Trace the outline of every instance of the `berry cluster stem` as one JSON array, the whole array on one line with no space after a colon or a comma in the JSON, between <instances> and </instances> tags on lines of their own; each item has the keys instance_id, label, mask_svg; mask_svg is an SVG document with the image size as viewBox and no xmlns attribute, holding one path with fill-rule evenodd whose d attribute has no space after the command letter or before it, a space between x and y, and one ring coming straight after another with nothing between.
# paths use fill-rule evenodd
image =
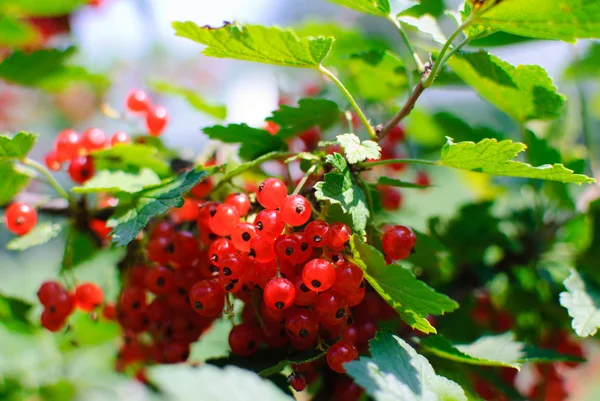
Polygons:
<instances>
[{"instance_id":1,"label":"berry cluster stem","mask_svg":"<svg viewBox=\"0 0 600 401\"><path fill-rule=\"evenodd\" d=\"M58 182L46 167L34 160L29 158L24 158L21 162L25 165L33 168L45 177L47 182L57 193L61 197L68 200L70 199L69 195L64 189Z\"/></svg>"}]
</instances>

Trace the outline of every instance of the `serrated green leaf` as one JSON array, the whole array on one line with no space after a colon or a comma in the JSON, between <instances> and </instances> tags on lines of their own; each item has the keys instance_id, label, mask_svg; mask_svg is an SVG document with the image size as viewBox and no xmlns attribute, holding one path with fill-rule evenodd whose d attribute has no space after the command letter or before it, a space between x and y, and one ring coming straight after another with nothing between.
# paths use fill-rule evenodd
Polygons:
<instances>
[{"instance_id":1,"label":"serrated green leaf","mask_svg":"<svg viewBox=\"0 0 600 401\"><path fill-rule=\"evenodd\" d=\"M306 98L298 100L298 107L282 105L279 110L274 111L272 116L266 119L275 123L279 126L278 137L286 139L294 136L317 126L324 130L330 127L340 121L341 112L338 106L335 102L329 100L323 99Z\"/></svg>"},{"instance_id":2,"label":"serrated green leaf","mask_svg":"<svg viewBox=\"0 0 600 401\"><path fill-rule=\"evenodd\" d=\"M3 46L11 48L16 47L22 47L34 42L39 39L39 34L32 26L21 20L7 16L0 16L0 46Z\"/></svg>"},{"instance_id":3,"label":"serrated green leaf","mask_svg":"<svg viewBox=\"0 0 600 401\"><path fill-rule=\"evenodd\" d=\"M369 159L378 160L381 156L381 147L376 142L369 140L362 141L354 134L344 134L336 136L337 140L343 148L346 159L351 165Z\"/></svg>"},{"instance_id":4,"label":"serrated green leaf","mask_svg":"<svg viewBox=\"0 0 600 401\"><path fill-rule=\"evenodd\" d=\"M558 117L564 103L564 96L558 93L551 79L542 67L535 65L520 65L515 67L493 55L481 51L476 53L465 53L451 57L447 63L459 77L472 87L484 98L519 122L539 119L543 120L552 119Z\"/></svg>"},{"instance_id":5,"label":"serrated green leaf","mask_svg":"<svg viewBox=\"0 0 600 401\"><path fill-rule=\"evenodd\" d=\"M27 0L0 0L0 14L13 15L17 15L29 17L47 17L68 15L77 8L86 4L87 0L57 0L49 1Z\"/></svg>"},{"instance_id":6,"label":"serrated green leaf","mask_svg":"<svg viewBox=\"0 0 600 401\"><path fill-rule=\"evenodd\" d=\"M580 79L591 78L600 76L600 68L597 67L600 65L600 43L596 42L592 42L587 49L585 54L581 57L576 58L567 68L564 73L567 78L576 79Z\"/></svg>"},{"instance_id":7,"label":"serrated green leaf","mask_svg":"<svg viewBox=\"0 0 600 401\"><path fill-rule=\"evenodd\" d=\"M202 129L211 139L215 139L227 143L240 143L239 155L241 159L249 161L253 160L266 154L273 151L287 150L287 144L278 136L274 136L262 129L252 128L245 124L231 124L227 126L218 125Z\"/></svg>"},{"instance_id":8,"label":"serrated green leaf","mask_svg":"<svg viewBox=\"0 0 600 401\"><path fill-rule=\"evenodd\" d=\"M105 89L108 85L108 81L104 76L91 73L81 67L67 64L68 59L73 56L75 49L71 47L65 50L53 49L42 49L27 53L19 51L12 53L0 63L0 78L19 85L39 88L51 92L61 91L74 82L86 82L100 89Z\"/></svg>"},{"instance_id":9,"label":"serrated green leaf","mask_svg":"<svg viewBox=\"0 0 600 401\"><path fill-rule=\"evenodd\" d=\"M410 345L400 338L387 331L380 331L375 338L369 341L371 358L362 357L357 361L348 362L344 366L349 374L375 401L435 401L467 401L464 391L457 383L436 374L433 368L427 359L415 351Z\"/></svg>"},{"instance_id":10,"label":"serrated green leaf","mask_svg":"<svg viewBox=\"0 0 600 401\"><path fill-rule=\"evenodd\" d=\"M381 17L388 17L391 12L391 8L388 0L329 0L330 2L338 4L355 10L361 12Z\"/></svg>"},{"instance_id":11,"label":"serrated green leaf","mask_svg":"<svg viewBox=\"0 0 600 401\"><path fill-rule=\"evenodd\" d=\"M397 264L387 265L383 255L379 250L361 241L358 236L354 235L351 240L354 262L364 270L366 279L385 301L393 307L407 324L425 333L435 333L436 331L425 318L429 315L440 315L454 310L459 307L456 302L445 295L438 293L422 281L418 280L411 271Z\"/></svg>"},{"instance_id":12,"label":"serrated green leaf","mask_svg":"<svg viewBox=\"0 0 600 401\"><path fill-rule=\"evenodd\" d=\"M95 165L97 170L120 170L132 173L138 173L141 169L146 168L150 169L161 177L168 177L171 173L169 165L161 156L157 148L148 145L138 144L119 144L109 149L93 152Z\"/></svg>"},{"instance_id":13,"label":"serrated green leaf","mask_svg":"<svg viewBox=\"0 0 600 401\"><path fill-rule=\"evenodd\" d=\"M472 171L495 175L549 180L581 184L595 182L595 180L584 175L575 174L561 164L545 165L535 167L528 164L512 160L527 147L523 144L509 140L498 141L494 139L485 139L477 143L471 142L463 142L455 143L449 138L447 143L442 149L440 165Z\"/></svg>"},{"instance_id":14,"label":"serrated green leaf","mask_svg":"<svg viewBox=\"0 0 600 401\"><path fill-rule=\"evenodd\" d=\"M20 170L15 164L9 161L1 162L0 160L0 181L2 184L2 189L0 192L0 205L8 203L23 189L29 185L31 179L30 175Z\"/></svg>"},{"instance_id":15,"label":"serrated green leaf","mask_svg":"<svg viewBox=\"0 0 600 401\"><path fill-rule=\"evenodd\" d=\"M132 207L120 210L118 215L113 217L117 223L113 228L111 233L113 243L119 246L124 246L133 240L137 235L147 224L151 218L166 213L171 207L181 207L183 203L183 195L209 174L206 170L197 171L193 170L182 174L174 179L158 187L142 191L135 194L135 200Z\"/></svg>"},{"instance_id":16,"label":"serrated green leaf","mask_svg":"<svg viewBox=\"0 0 600 401\"><path fill-rule=\"evenodd\" d=\"M63 227L58 224L53 224L49 222L43 222L37 224L30 232L22 236L13 239L5 246L10 250L20 250L20 251L43 244L58 236Z\"/></svg>"},{"instance_id":17,"label":"serrated green leaf","mask_svg":"<svg viewBox=\"0 0 600 401\"><path fill-rule=\"evenodd\" d=\"M549 363L561 361L572 362L582 362L581 358L561 354L553 350L546 350L531 346L516 340L513 333L508 332L498 335L492 335L481 337L471 344L461 345L454 345L447 339L440 335L429 336L422 339L420 345L426 350L440 357L463 363L486 366L499 366L510 367L520 370L523 363L531 362L540 363Z\"/></svg>"},{"instance_id":18,"label":"serrated green leaf","mask_svg":"<svg viewBox=\"0 0 600 401\"><path fill-rule=\"evenodd\" d=\"M192 22L174 22L173 26L177 36L187 38L207 46L201 53L205 55L220 58L229 58L291 67L310 68L318 68L322 61L328 55L335 39L331 37L298 37L292 30L284 30L277 27L266 27L259 25L243 25L236 22L232 23L226 23L223 27L213 28L208 26L200 27Z\"/></svg>"},{"instance_id":19,"label":"serrated green leaf","mask_svg":"<svg viewBox=\"0 0 600 401\"><path fill-rule=\"evenodd\" d=\"M177 95L182 97L187 100L188 103L196 109L209 115L219 120L224 120L227 115L227 108L223 105L214 105L209 103L198 93L190 89L172 84L165 81L152 80L149 85L156 91L161 93Z\"/></svg>"},{"instance_id":20,"label":"serrated green leaf","mask_svg":"<svg viewBox=\"0 0 600 401\"><path fill-rule=\"evenodd\" d=\"M167 366L167 365L157 366L149 369L148 376L153 383L172 401L192 401L198 399L198 389L202 389L202 401L241 401L254 400L277 401L294 401L293 397L286 395L271 382L261 378L253 372L241 369L234 366L228 366L223 369L209 365L194 367L183 364ZM237 383L233 387L231 383Z\"/></svg>"},{"instance_id":21,"label":"serrated green leaf","mask_svg":"<svg viewBox=\"0 0 600 401\"><path fill-rule=\"evenodd\" d=\"M364 232L370 215L365 195L363 191L352 179L349 168L343 156L335 152L333 155L328 155L326 160L336 168L339 172L332 172L324 174L324 181L315 184L315 196L318 201L326 201L332 204L339 204L344 212L352 217L352 227L355 232L360 233Z\"/></svg>"},{"instance_id":22,"label":"serrated green leaf","mask_svg":"<svg viewBox=\"0 0 600 401\"><path fill-rule=\"evenodd\" d=\"M31 151L37 140L38 135L26 132L20 132L13 136L0 135L0 162L12 159L23 159Z\"/></svg>"},{"instance_id":23,"label":"serrated green leaf","mask_svg":"<svg viewBox=\"0 0 600 401\"><path fill-rule=\"evenodd\" d=\"M560 293L560 304L565 307L572 318L572 326L578 336L583 337L594 336L600 327L600 290L589 282L584 281L576 270L571 270L570 276L564 282L567 291Z\"/></svg>"},{"instance_id":24,"label":"serrated green leaf","mask_svg":"<svg viewBox=\"0 0 600 401\"><path fill-rule=\"evenodd\" d=\"M379 176L378 179L377 184L391 186L399 188L408 188L425 189L431 186L425 186L392 178L385 176Z\"/></svg>"},{"instance_id":25,"label":"serrated green leaf","mask_svg":"<svg viewBox=\"0 0 600 401\"><path fill-rule=\"evenodd\" d=\"M502 0L492 7L477 18L477 23L489 28L531 38L559 40L573 42L577 39L592 38L600 38L600 2L587 0L529 0L525 1L519 0Z\"/></svg>"},{"instance_id":26,"label":"serrated green leaf","mask_svg":"<svg viewBox=\"0 0 600 401\"><path fill-rule=\"evenodd\" d=\"M160 184L161 180L155 172L147 168L143 168L137 173L130 173L118 170L102 170L95 174L93 178L85 182L84 186L75 187L71 190L76 193L96 193L100 192L115 193L121 192L130 193L138 192L146 188Z\"/></svg>"}]
</instances>

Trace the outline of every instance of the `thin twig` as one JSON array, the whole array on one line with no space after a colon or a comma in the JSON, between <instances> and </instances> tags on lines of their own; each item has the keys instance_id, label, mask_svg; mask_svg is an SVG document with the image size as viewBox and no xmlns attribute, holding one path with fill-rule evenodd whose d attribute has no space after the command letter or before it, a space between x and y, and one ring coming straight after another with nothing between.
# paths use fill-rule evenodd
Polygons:
<instances>
[{"instance_id":1,"label":"thin twig","mask_svg":"<svg viewBox=\"0 0 600 401\"><path fill-rule=\"evenodd\" d=\"M34 160L29 158L24 158L21 162L23 164L33 168L43 175L46 179L47 183L57 192L59 196L65 199L69 200L69 195L62 187L46 167Z\"/></svg>"},{"instance_id":2,"label":"thin twig","mask_svg":"<svg viewBox=\"0 0 600 401\"><path fill-rule=\"evenodd\" d=\"M424 73L425 69L424 65L420 58L416 52L413 48L404 30L395 16L390 15L388 19L392 22L397 29L404 43L412 57L414 61L416 68L419 73Z\"/></svg>"},{"instance_id":3,"label":"thin twig","mask_svg":"<svg viewBox=\"0 0 600 401\"><path fill-rule=\"evenodd\" d=\"M314 164L316 165L311 166L304 175L294 190L292 194L295 195L299 193L302 189L308 179L316 170L319 166L319 164Z\"/></svg>"},{"instance_id":4,"label":"thin twig","mask_svg":"<svg viewBox=\"0 0 600 401\"><path fill-rule=\"evenodd\" d=\"M363 162L358 164L359 167L364 169L371 168L376 166L392 164L403 164L401 163L410 164L435 165L438 165L438 162L434 161L425 160L419 159L411 159L407 158L405 159L390 159L380 160L369 162Z\"/></svg>"},{"instance_id":5,"label":"thin twig","mask_svg":"<svg viewBox=\"0 0 600 401\"><path fill-rule=\"evenodd\" d=\"M418 99L421 95L425 89L422 81L420 81L414 89L411 95L407 100L404 106L384 127L379 130L378 135L378 141L380 141L401 121L407 116L408 116L414 107Z\"/></svg>"}]
</instances>

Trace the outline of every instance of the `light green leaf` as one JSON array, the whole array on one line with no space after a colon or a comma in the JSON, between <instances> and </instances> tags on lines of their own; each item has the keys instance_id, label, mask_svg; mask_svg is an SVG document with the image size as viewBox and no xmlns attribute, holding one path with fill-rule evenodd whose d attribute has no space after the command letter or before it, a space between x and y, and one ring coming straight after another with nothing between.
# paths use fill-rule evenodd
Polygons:
<instances>
[{"instance_id":1,"label":"light green leaf","mask_svg":"<svg viewBox=\"0 0 600 401\"><path fill-rule=\"evenodd\" d=\"M0 19L0 46L11 47L22 47L38 40L39 34L32 26L21 20L7 16L2 16Z\"/></svg>"},{"instance_id":2,"label":"light green leaf","mask_svg":"<svg viewBox=\"0 0 600 401\"><path fill-rule=\"evenodd\" d=\"M171 172L169 165L161 156L157 148L148 145L136 144L120 144L109 149L98 151L93 153L95 164L97 170L120 170L132 173L138 173L141 169L146 168L150 169L161 177L169 176Z\"/></svg>"},{"instance_id":3,"label":"light green leaf","mask_svg":"<svg viewBox=\"0 0 600 401\"><path fill-rule=\"evenodd\" d=\"M118 192L133 193L140 191L146 188L160 184L161 180L155 172L147 168L143 168L137 173L130 173L118 170L101 170L91 179L85 182L84 186L75 187L71 190L76 193L95 193L99 192L118 193Z\"/></svg>"},{"instance_id":4,"label":"light green leaf","mask_svg":"<svg viewBox=\"0 0 600 401\"><path fill-rule=\"evenodd\" d=\"M439 315L455 310L459 305L444 294L440 294L423 282L417 279L411 271L397 264L387 265L383 255L379 250L361 241L358 236L354 235L351 241L352 249L355 263L362 268L365 273L365 278L384 300L394 308L408 325L425 333L436 333L435 328L425 319L429 315Z\"/></svg>"},{"instance_id":5,"label":"light green leaf","mask_svg":"<svg viewBox=\"0 0 600 401\"><path fill-rule=\"evenodd\" d=\"M273 112L271 117L266 119L279 125L279 130L276 136L286 139L294 136L317 126L324 130L330 127L340 121L341 112L338 106L335 102L324 99L307 98L298 100L298 107L294 107L282 105L280 109Z\"/></svg>"},{"instance_id":6,"label":"light green leaf","mask_svg":"<svg viewBox=\"0 0 600 401\"><path fill-rule=\"evenodd\" d=\"M398 56L389 51L381 49L371 49L373 50L356 52L351 55L350 61L343 59L344 73L349 75L344 78L344 82L348 81L348 85L351 91L359 93L361 97L369 100L378 101L383 101L391 99L395 99L406 89L408 82L404 64ZM377 76L377 80L372 78Z\"/></svg>"},{"instance_id":7,"label":"light green leaf","mask_svg":"<svg viewBox=\"0 0 600 401\"><path fill-rule=\"evenodd\" d=\"M174 179L158 187L144 190L134 194L135 198L132 207L118 210L118 215L113 217L115 224L111 233L113 237L113 242L119 246L124 246L133 240L137 235L147 224L151 218L166 213L171 207L180 207L184 204L183 195L209 174L206 170L199 171L193 170L182 174Z\"/></svg>"},{"instance_id":8,"label":"light green leaf","mask_svg":"<svg viewBox=\"0 0 600 401\"><path fill-rule=\"evenodd\" d=\"M496 2L497 4L481 15L477 17L477 23L489 28L499 30L517 35L542 39L552 39L573 42L577 39L592 38L600 38L600 3L593 0L505 0Z\"/></svg>"},{"instance_id":9,"label":"light green leaf","mask_svg":"<svg viewBox=\"0 0 600 401\"><path fill-rule=\"evenodd\" d=\"M23 159L31 151L37 140L38 135L26 132L20 132L14 136L0 135L0 162L12 159Z\"/></svg>"},{"instance_id":10,"label":"light green leaf","mask_svg":"<svg viewBox=\"0 0 600 401\"><path fill-rule=\"evenodd\" d=\"M236 22L232 23L225 23L223 27L213 28L208 26L200 27L191 21L186 22L174 22L173 26L177 36L187 38L207 46L201 53L205 55L220 58L229 58L291 67L312 68L318 68L322 61L328 54L335 39L331 37L307 37L299 38L292 30L284 30L277 27L266 27L259 25L243 25Z\"/></svg>"},{"instance_id":11,"label":"light green leaf","mask_svg":"<svg viewBox=\"0 0 600 401\"><path fill-rule=\"evenodd\" d=\"M54 0L50 1L28 0L0 0L0 14L25 16L30 17L47 17L68 15L74 10L86 4L88 0Z\"/></svg>"},{"instance_id":12,"label":"light green leaf","mask_svg":"<svg viewBox=\"0 0 600 401\"><path fill-rule=\"evenodd\" d=\"M336 136L337 140L343 148L346 159L351 165L369 159L378 160L381 156L381 147L376 142L369 140L362 141L354 134L344 134Z\"/></svg>"},{"instance_id":13,"label":"light green leaf","mask_svg":"<svg viewBox=\"0 0 600 401\"><path fill-rule=\"evenodd\" d=\"M244 401L253 400L276 401L294 401L293 397L286 395L271 382L261 378L255 373L232 366L223 369L208 365L194 367L183 364L177 365L167 365L157 366L149 369L148 375L152 383L156 385L171 401L197 401L199 388L202 395L202 401Z\"/></svg>"},{"instance_id":14,"label":"light green leaf","mask_svg":"<svg viewBox=\"0 0 600 401\"><path fill-rule=\"evenodd\" d=\"M596 182L595 180L584 175L575 174L561 164L545 165L535 167L528 164L512 160L521 152L525 150L526 145L510 140L504 140L499 142L495 139L485 139L477 143L471 142L464 142L454 143L449 137L447 142L442 149L440 165L461 169L495 175L539 179L566 182L579 184Z\"/></svg>"},{"instance_id":15,"label":"light green leaf","mask_svg":"<svg viewBox=\"0 0 600 401\"><path fill-rule=\"evenodd\" d=\"M27 53L19 51L12 53L0 63L0 78L19 85L39 88L51 92L57 92L64 89L74 82L86 82L102 90L108 86L108 81L103 75L93 74L78 66L67 65L68 59L73 56L75 49L71 47L65 50L53 49L42 49Z\"/></svg>"},{"instance_id":16,"label":"light green leaf","mask_svg":"<svg viewBox=\"0 0 600 401\"><path fill-rule=\"evenodd\" d=\"M30 232L22 236L13 239L5 246L10 250L20 250L20 251L43 244L58 236L63 227L58 224L53 224L49 222L43 222L37 224Z\"/></svg>"},{"instance_id":17,"label":"light green leaf","mask_svg":"<svg viewBox=\"0 0 600 401\"><path fill-rule=\"evenodd\" d=\"M330 2L338 4L355 10L364 13L382 17L386 17L390 15L391 11L391 8L388 0L329 0Z\"/></svg>"},{"instance_id":18,"label":"light green leaf","mask_svg":"<svg viewBox=\"0 0 600 401\"><path fill-rule=\"evenodd\" d=\"M583 337L594 336L600 327L600 291L590 283L583 280L577 271L571 270L570 276L564 282L567 291L560 293L560 304L568 310L569 316L573 317L572 326L578 336Z\"/></svg>"},{"instance_id":19,"label":"light green leaf","mask_svg":"<svg viewBox=\"0 0 600 401\"><path fill-rule=\"evenodd\" d=\"M209 115L219 120L224 120L227 115L227 110L225 105L214 105L209 103L198 93L190 89L172 84L165 81L152 80L149 85L156 91L161 93L177 95L182 97L187 100L188 103L196 109Z\"/></svg>"},{"instance_id":20,"label":"light green leaf","mask_svg":"<svg viewBox=\"0 0 600 401\"><path fill-rule=\"evenodd\" d=\"M537 348L515 340L513 333L508 332L498 335L491 335L482 337L470 344L462 345L454 345L447 339L441 335L429 336L422 339L420 345L426 350L440 357L464 363L485 366L499 366L510 367L520 370L522 363L533 362L538 363L545 362L549 363L558 361L577 362L583 360L569 355L564 355L552 350L546 350Z\"/></svg>"},{"instance_id":21,"label":"light green leaf","mask_svg":"<svg viewBox=\"0 0 600 401\"><path fill-rule=\"evenodd\" d=\"M335 152L333 155L328 155L326 160L338 170L324 175L324 181L318 183L314 186L316 199L320 201L326 201L332 204L339 204L344 212L352 217L352 227L355 232L360 233L364 232L370 213L366 202L366 198L363 191L353 180L348 166L343 156Z\"/></svg>"},{"instance_id":22,"label":"light green leaf","mask_svg":"<svg viewBox=\"0 0 600 401\"><path fill-rule=\"evenodd\" d=\"M0 162L0 181L3 189L0 192L0 205L8 203L23 189L29 185L31 178L29 174L23 171L14 163L9 161L5 162Z\"/></svg>"},{"instance_id":23,"label":"light green leaf","mask_svg":"<svg viewBox=\"0 0 600 401\"><path fill-rule=\"evenodd\" d=\"M600 42L591 42L585 53L582 57L576 59L569 65L565 71L565 77L573 79L580 79L591 78L600 76L600 68L597 67L600 65Z\"/></svg>"},{"instance_id":24,"label":"light green leaf","mask_svg":"<svg viewBox=\"0 0 600 401\"><path fill-rule=\"evenodd\" d=\"M445 44L446 40L447 40L440 27L436 19L430 15L423 15L419 17L415 17L406 15L400 15L396 18L402 23L416 29L421 33L425 34L431 37L432 41L441 44Z\"/></svg>"},{"instance_id":25,"label":"light green leaf","mask_svg":"<svg viewBox=\"0 0 600 401\"><path fill-rule=\"evenodd\" d=\"M376 184L382 185L391 186L399 188L408 188L425 189L430 186L425 186L392 178L385 176L379 176Z\"/></svg>"},{"instance_id":26,"label":"light green leaf","mask_svg":"<svg viewBox=\"0 0 600 401\"><path fill-rule=\"evenodd\" d=\"M222 126L218 125L210 127L204 128L204 132L212 139L216 139L226 143L240 143L239 155L241 159L249 161L253 160L268 153L273 151L286 150L288 145L278 136L271 135L266 131L262 129L252 128L245 124L231 124L227 126Z\"/></svg>"},{"instance_id":27,"label":"light green leaf","mask_svg":"<svg viewBox=\"0 0 600 401\"><path fill-rule=\"evenodd\" d=\"M436 374L433 368L427 359L415 351L410 345L400 338L387 331L382 331L377 334L375 338L369 341L371 358L362 357L357 361L348 362L344 365L349 375L376 401L467 401L464 391L457 383Z\"/></svg>"},{"instance_id":28,"label":"light green leaf","mask_svg":"<svg viewBox=\"0 0 600 401\"><path fill-rule=\"evenodd\" d=\"M484 51L474 53L465 53L451 57L447 63L459 77L472 87L484 98L519 122L539 119L543 120L552 119L558 117L564 103L564 96L558 93L551 79L542 67L535 65L520 65L516 67Z\"/></svg>"}]
</instances>

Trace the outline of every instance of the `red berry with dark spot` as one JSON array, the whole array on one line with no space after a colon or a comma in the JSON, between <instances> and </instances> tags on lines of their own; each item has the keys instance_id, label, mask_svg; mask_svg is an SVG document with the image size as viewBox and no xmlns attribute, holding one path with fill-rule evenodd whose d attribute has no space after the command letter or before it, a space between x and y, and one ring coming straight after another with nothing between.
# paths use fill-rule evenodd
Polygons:
<instances>
[{"instance_id":1,"label":"red berry with dark spot","mask_svg":"<svg viewBox=\"0 0 600 401\"><path fill-rule=\"evenodd\" d=\"M309 223L306 227L304 231L304 236L309 245L316 248L319 248L327 245L329 238L329 224L321 220L316 220Z\"/></svg>"},{"instance_id":2,"label":"red berry with dark spot","mask_svg":"<svg viewBox=\"0 0 600 401\"><path fill-rule=\"evenodd\" d=\"M220 204L211 214L208 223L210 230L214 233L221 236L226 236L230 234L238 223L240 218L238 210L233 206L226 204Z\"/></svg>"},{"instance_id":3,"label":"red berry with dark spot","mask_svg":"<svg viewBox=\"0 0 600 401\"><path fill-rule=\"evenodd\" d=\"M301 276L297 276L293 281L295 286L296 293L296 297L295 301L296 305L303 306L308 306L313 304L315 299L316 299L317 293L306 286L303 281Z\"/></svg>"},{"instance_id":4,"label":"red berry with dark spot","mask_svg":"<svg viewBox=\"0 0 600 401\"><path fill-rule=\"evenodd\" d=\"M269 178L260 184L257 193L257 201L266 209L276 209L282 206L283 203L287 196L287 187L281 180L274 178Z\"/></svg>"},{"instance_id":5,"label":"red berry with dark spot","mask_svg":"<svg viewBox=\"0 0 600 401\"><path fill-rule=\"evenodd\" d=\"M295 308L286 313L285 327L288 334L293 338L305 338L313 336L317 334L319 326L319 322L315 313L309 309L303 308Z\"/></svg>"},{"instance_id":6,"label":"red berry with dark spot","mask_svg":"<svg viewBox=\"0 0 600 401\"><path fill-rule=\"evenodd\" d=\"M232 351L234 353L241 356L248 356L252 354L257 350L260 343L260 329L256 326L251 324L244 323L234 326L229 334L229 344Z\"/></svg>"},{"instance_id":7,"label":"red berry with dark spot","mask_svg":"<svg viewBox=\"0 0 600 401\"><path fill-rule=\"evenodd\" d=\"M328 247L334 250L339 251L343 250L346 246L352 234L352 230L346 225L342 223L335 223L330 225Z\"/></svg>"},{"instance_id":8,"label":"red berry with dark spot","mask_svg":"<svg viewBox=\"0 0 600 401\"><path fill-rule=\"evenodd\" d=\"M351 343L344 340L340 340L335 343L328 349L326 358L328 364L331 369L338 373L345 373L345 369L342 364L349 362L353 360L358 359L359 355L357 348Z\"/></svg>"},{"instance_id":9,"label":"red berry with dark spot","mask_svg":"<svg viewBox=\"0 0 600 401\"><path fill-rule=\"evenodd\" d=\"M165 295L174 290L175 286L175 279L173 273L169 268L160 265L152 268L145 274L144 281L144 286L151 292L156 295Z\"/></svg>"},{"instance_id":10,"label":"red berry with dark spot","mask_svg":"<svg viewBox=\"0 0 600 401\"><path fill-rule=\"evenodd\" d=\"M274 241L275 252L278 258L283 261L290 261L294 260L300 252L300 242L295 236L291 235L281 235Z\"/></svg>"},{"instance_id":11,"label":"red berry with dark spot","mask_svg":"<svg viewBox=\"0 0 600 401\"><path fill-rule=\"evenodd\" d=\"M407 258L410 254L416 242L416 237L414 233L410 228L401 225L397 225L389 228L385 231L382 237L382 247L385 254L390 260L402 260Z\"/></svg>"},{"instance_id":12,"label":"red berry with dark spot","mask_svg":"<svg viewBox=\"0 0 600 401\"><path fill-rule=\"evenodd\" d=\"M220 266L220 262L224 257L226 255L235 251L234 243L230 240L225 238L219 238L211 244L208 252L210 260L216 267Z\"/></svg>"},{"instance_id":13,"label":"red berry with dark spot","mask_svg":"<svg viewBox=\"0 0 600 401\"><path fill-rule=\"evenodd\" d=\"M361 268L353 263L347 262L339 266L335 269L336 276L333 289L343 294L344 295L353 293L357 291L363 281L364 274Z\"/></svg>"},{"instance_id":14,"label":"red berry with dark spot","mask_svg":"<svg viewBox=\"0 0 600 401\"><path fill-rule=\"evenodd\" d=\"M257 235L255 226L249 223L238 223L232 231L231 236L232 241L236 249L242 252L248 252L250 249L250 241Z\"/></svg>"},{"instance_id":15,"label":"red berry with dark spot","mask_svg":"<svg viewBox=\"0 0 600 401\"><path fill-rule=\"evenodd\" d=\"M213 181L211 177L207 177L197 184L190 190L190 194L195 197L199 199L204 198L209 195L212 190L213 186Z\"/></svg>"},{"instance_id":16,"label":"red berry with dark spot","mask_svg":"<svg viewBox=\"0 0 600 401\"><path fill-rule=\"evenodd\" d=\"M138 313L142 312L146 308L147 304L147 299L145 290L143 288L135 287L130 287L125 289L121 295L120 304L122 308L125 312Z\"/></svg>"},{"instance_id":17,"label":"red berry with dark spot","mask_svg":"<svg viewBox=\"0 0 600 401\"><path fill-rule=\"evenodd\" d=\"M258 213L255 219L254 224L257 230L258 235L274 239L280 236L285 226L285 222L283 220L279 211L272 209L270 210L264 210Z\"/></svg>"},{"instance_id":18,"label":"red berry with dark spot","mask_svg":"<svg viewBox=\"0 0 600 401\"><path fill-rule=\"evenodd\" d=\"M27 204L19 202L15 202L6 208L4 218L6 228L15 235L24 235L33 229L37 222L37 212L33 207Z\"/></svg>"},{"instance_id":19,"label":"red berry with dark spot","mask_svg":"<svg viewBox=\"0 0 600 401\"><path fill-rule=\"evenodd\" d=\"M298 195L288 195L285 199L281 208L282 217L284 222L292 226L300 226L305 224L310 219L312 212L312 208L309 201L304 196Z\"/></svg>"},{"instance_id":20,"label":"red berry with dark spot","mask_svg":"<svg viewBox=\"0 0 600 401\"><path fill-rule=\"evenodd\" d=\"M338 325L346 322L349 314L347 303L344 296L334 291L330 290L325 292L319 293L316 298L314 305L314 310L320 322L329 325Z\"/></svg>"},{"instance_id":21,"label":"red berry with dark spot","mask_svg":"<svg viewBox=\"0 0 600 401\"><path fill-rule=\"evenodd\" d=\"M305 390L307 386L307 382L304 376L294 373L289 376L287 380L290 385L295 391L300 392Z\"/></svg>"},{"instance_id":22,"label":"red berry with dark spot","mask_svg":"<svg viewBox=\"0 0 600 401\"><path fill-rule=\"evenodd\" d=\"M336 273L335 269L331 263L324 259L318 258L310 261L305 265L302 271L302 278L305 285L310 289L317 292L325 291L332 287L335 281Z\"/></svg>"},{"instance_id":23,"label":"red berry with dark spot","mask_svg":"<svg viewBox=\"0 0 600 401\"><path fill-rule=\"evenodd\" d=\"M91 156L80 156L73 159L70 164L68 169L69 175L73 181L77 183L82 184L94 176L95 172L95 167L93 159Z\"/></svg>"},{"instance_id":24,"label":"red berry with dark spot","mask_svg":"<svg viewBox=\"0 0 600 401\"><path fill-rule=\"evenodd\" d=\"M104 298L104 294L101 288L97 285L93 283L84 283L77 286L75 292L75 302L79 308L85 311L90 312L103 303Z\"/></svg>"},{"instance_id":25,"label":"red berry with dark spot","mask_svg":"<svg viewBox=\"0 0 600 401\"><path fill-rule=\"evenodd\" d=\"M265 303L269 308L277 310L283 310L289 308L295 302L295 286L290 280L283 278L274 278L265 285L264 292L264 299Z\"/></svg>"},{"instance_id":26,"label":"red berry with dark spot","mask_svg":"<svg viewBox=\"0 0 600 401\"><path fill-rule=\"evenodd\" d=\"M225 294L223 289L216 280L204 280L196 283L191 289L189 293L189 302L195 312L202 316L209 317L214 317L220 314L224 307L225 299Z\"/></svg>"},{"instance_id":27,"label":"red berry with dark spot","mask_svg":"<svg viewBox=\"0 0 600 401\"><path fill-rule=\"evenodd\" d=\"M248 256L258 262L263 263L269 262L275 259L275 253L273 239L264 237L259 234L250 240L250 248L248 252Z\"/></svg>"}]
</instances>

